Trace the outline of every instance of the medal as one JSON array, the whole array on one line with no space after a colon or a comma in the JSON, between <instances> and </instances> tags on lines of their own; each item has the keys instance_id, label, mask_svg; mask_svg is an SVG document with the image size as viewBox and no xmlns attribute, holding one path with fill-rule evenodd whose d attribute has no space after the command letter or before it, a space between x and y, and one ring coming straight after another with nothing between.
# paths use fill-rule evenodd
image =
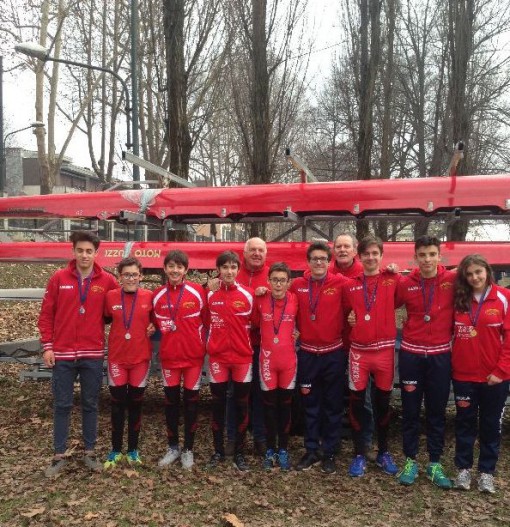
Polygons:
<instances>
[{"instance_id":1,"label":"medal","mask_svg":"<svg viewBox=\"0 0 510 527\"><path fill-rule=\"evenodd\" d=\"M168 324L170 331L175 332L177 328L175 321L180 305L185 288L184 283L181 283L180 289L177 300L176 304L172 308L169 290L168 285L166 291L167 304L169 312L170 320Z\"/></svg>"},{"instance_id":2,"label":"medal","mask_svg":"<svg viewBox=\"0 0 510 527\"><path fill-rule=\"evenodd\" d=\"M288 295L285 293L285 299L279 319L278 323L275 326L275 300L273 296L271 296L272 321L273 327L274 336L273 340L274 344L278 344L279 342L278 334L284 317L288 299Z\"/></svg>"},{"instance_id":3,"label":"medal","mask_svg":"<svg viewBox=\"0 0 510 527\"><path fill-rule=\"evenodd\" d=\"M312 321L315 321L316 319L316 315L314 314L312 314L310 318L311 318Z\"/></svg>"},{"instance_id":4,"label":"medal","mask_svg":"<svg viewBox=\"0 0 510 527\"><path fill-rule=\"evenodd\" d=\"M311 320L314 321L316 320L316 312L318 305L322 288L326 279L327 275L325 277L317 281L317 283L320 283L318 291L316 296L314 299L313 292L313 282L311 278L309 278L308 283L309 302L309 306L311 314Z\"/></svg>"},{"instance_id":5,"label":"medal","mask_svg":"<svg viewBox=\"0 0 510 527\"><path fill-rule=\"evenodd\" d=\"M279 343L279 339L278 337L274 337L273 342L275 343L273 344L277 344Z\"/></svg>"},{"instance_id":6,"label":"medal","mask_svg":"<svg viewBox=\"0 0 510 527\"><path fill-rule=\"evenodd\" d=\"M177 327L174 321L172 319L169 323L169 329L172 331L176 331Z\"/></svg>"},{"instance_id":7,"label":"medal","mask_svg":"<svg viewBox=\"0 0 510 527\"><path fill-rule=\"evenodd\" d=\"M476 337L478 333L477 334L477 330L473 328L470 333L471 337Z\"/></svg>"},{"instance_id":8,"label":"medal","mask_svg":"<svg viewBox=\"0 0 510 527\"><path fill-rule=\"evenodd\" d=\"M427 323L431 321L431 317L430 314L434 297L435 285L436 280L434 277L434 280L429 288L428 295L426 293L425 280L420 276L420 287L423 299L424 306L424 310L425 314L423 320Z\"/></svg>"},{"instance_id":9,"label":"medal","mask_svg":"<svg viewBox=\"0 0 510 527\"><path fill-rule=\"evenodd\" d=\"M130 329L134 314L137 297L138 290L136 290L132 296L132 303L129 315L127 315L126 310L125 294L124 289L121 289L121 296L122 312L123 324L126 330L125 337L126 341L131 339L131 335L129 331Z\"/></svg>"},{"instance_id":10,"label":"medal","mask_svg":"<svg viewBox=\"0 0 510 527\"><path fill-rule=\"evenodd\" d=\"M79 314L83 315L84 313L85 315L85 310L84 306L80 306L79 310Z\"/></svg>"},{"instance_id":11,"label":"medal","mask_svg":"<svg viewBox=\"0 0 510 527\"><path fill-rule=\"evenodd\" d=\"M367 313L364 317L365 322L371 320L370 312L373 305L375 303L378 286L380 275L378 275L376 283L374 288L369 299L368 289L367 278L365 274L363 276L363 288L364 302Z\"/></svg>"},{"instance_id":12,"label":"medal","mask_svg":"<svg viewBox=\"0 0 510 527\"><path fill-rule=\"evenodd\" d=\"M473 315L472 305L473 301L472 300L469 312L469 317L472 324L472 328L470 332L470 337L475 337L479 334L476 329L476 325L480 315L482 307L485 301L487 295L490 289L489 285L484 291L477 306L475 313Z\"/></svg>"},{"instance_id":13,"label":"medal","mask_svg":"<svg viewBox=\"0 0 510 527\"><path fill-rule=\"evenodd\" d=\"M88 277L84 279L85 284L85 288L83 290L83 282L81 276L82 275L78 276L78 287L80 303L79 314L81 315L85 314L85 309L84 305L86 302L90 287L93 274L93 270Z\"/></svg>"}]
</instances>

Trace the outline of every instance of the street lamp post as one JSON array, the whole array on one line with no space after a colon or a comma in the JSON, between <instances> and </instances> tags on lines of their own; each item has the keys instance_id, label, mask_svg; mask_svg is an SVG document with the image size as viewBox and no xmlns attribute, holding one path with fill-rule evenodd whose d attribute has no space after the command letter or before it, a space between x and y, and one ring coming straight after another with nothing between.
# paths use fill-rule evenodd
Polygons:
<instances>
[{"instance_id":1,"label":"street lamp post","mask_svg":"<svg viewBox=\"0 0 510 527\"><path fill-rule=\"evenodd\" d=\"M2 154L1 160L0 181L0 195L2 198L6 188L6 151L7 139L11 136L18 133L26 130L31 129L41 128L45 126L43 122L36 121L25 127L15 130L6 134L2 139L2 146L1 150Z\"/></svg>"},{"instance_id":2,"label":"street lamp post","mask_svg":"<svg viewBox=\"0 0 510 527\"><path fill-rule=\"evenodd\" d=\"M129 91L126 83L118 73L108 68L70 60L51 57L47 49L40 45L35 43L22 43L15 46L15 50L28 56L39 59L44 62L49 61L66 64L73 66L80 67L92 70L101 71L112 75L119 81L122 87L126 101L126 105L125 109L127 125L126 134L127 139L126 146L129 150L133 146L131 140L131 113L132 109L130 103Z\"/></svg>"}]
</instances>

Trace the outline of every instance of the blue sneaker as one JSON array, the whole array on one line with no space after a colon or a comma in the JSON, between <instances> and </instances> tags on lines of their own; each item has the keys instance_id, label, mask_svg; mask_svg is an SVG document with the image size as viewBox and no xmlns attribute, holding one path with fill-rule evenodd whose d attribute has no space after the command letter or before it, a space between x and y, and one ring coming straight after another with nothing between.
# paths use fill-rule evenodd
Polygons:
<instances>
[{"instance_id":1,"label":"blue sneaker","mask_svg":"<svg viewBox=\"0 0 510 527\"><path fill-rule=\"evenodd\" d=\"M143 464L141 459L137 450L127 451L126 458L129 465L141 465Z\"/></svg>"},{"instance_id":2,"label":"blue sneaker","mask_svg":"<svg viewBox=\"0 0 510 527\"><path fill-rule=\"evenodd\" d=\"M273 449L267 449L263 462L263 468L268 471L273 469L275 467L276 461L276 455Z\"/></svg>"},{"instance_id":3,"label":"blue sneaker","mask_svg":"<svg viewBox=\"0 0 510 527\"><path fill-rule=\"evenodd\" d=\"M389 452L385 452L378 455L376 459L376 463L386 474L393 475L397 474L399 470L392 457Z\"/></svg>"},{"instance_id":4,"label":"blue sneaker","mask_svg":"<svg viewBox=\"0 0 510 527\"><path fill-rule=\"evenodd\" d=\"M414 483L418 476L418 465L416 461L407 457L405 465L403 469L398 476L399 483L406 486L410 486Z\"/></svg>"},{"instance_id":5,"label":"blue sneaker","mask_svg":"<svg viewBox=\"0 0 510 527\"><path fill-rule=\"evenodd\" d=\"M357 455L352 461L348 472L349 476L354 477L361 477L365 474L366 466L366 460L365 456L361 455Z\"/></svg>"},{"instance_id":6,"label":"blue sneaker","mask_svg":"<svg viewBox=\"0 0 510 527\"><path fill-rule=\"evenodd\" d=\"M120 461L121 461L123 457L122 453L114 451L111 451L108 455L107 459L104 463L103 465L105 470L106 469L115 468Z\"/></svg>"},{"instance_id":7,"label":"blue sneaker","mask_svg":"<svg viewBox=\"0 0 510 527\"><path fill-rule=\"evenodd\" d=\"M279 465L281 470L283 471L287 471L291 470L291 463L289 455L287 450L283 449L280 449L277 454L278 465Z\"/></svg>"}]
</instances>

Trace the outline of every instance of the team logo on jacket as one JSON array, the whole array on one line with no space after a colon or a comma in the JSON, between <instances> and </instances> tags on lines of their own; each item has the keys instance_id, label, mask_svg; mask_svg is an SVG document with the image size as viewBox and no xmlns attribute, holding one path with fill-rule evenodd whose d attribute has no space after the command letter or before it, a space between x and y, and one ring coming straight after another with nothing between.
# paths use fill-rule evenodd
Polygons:
<instances>
[{"instance_id":1,"label":"team logo on jacket","mask_svg":"<svg viewBox=\"0 0 510 527\"><path fill-rule=\"evenodd\" d=\"M382 286L392 286L395 282L395 280L391 278L389 279L384 279L382 282Z\"/></svg>"},{"instance_id":2,"label":"team logo on jacket","mask_svg":"<svg viewBox=\"0 0 510 527\"><path fill-rule=\"evenodd\" d=\"M195 308L196 304L194 301L187 301L182 304L183 306L183 308L190 309Z\"/></svg>"},{"instance_id":3,"label":"team logo on jacket","mask_svg":"<svg viewBox=\"0 0 510 527\"><path fill-rule=\"evenodd\" d=\"M91 292L96 293L103 293L105 291L104 287L103 287L99 285L93 285L91 288Z\"/></svg>"},{"instance_id":4,"label":"team logo on jacket","mask_svg":"<svg viewBox=\"0 0 510 527\"><path fill-rule=\"evenodd\" d=\"M238 308L236 309L241 309L246 308L246 304L244 301L240 300L236 300L232 302L233 307Z\"/></svg>"},{"instance_id":5,"label":"team logo on jacket","mask_svg":"<svg viewBox=\"0 0 510 527\"><path fill-rule=\"evenodd\" d=\"M500 314L500 310L496 308L490 308L485 310L485 314L488 316L499 316Z\"/></svg>"},{"instance_id":6,"label":"team logo on jacket","mask_svg":"<svg viewBox=\"0 0 510 527\"><path fill-rule=\"evenodd\" d=\"M112 308L113 311L120 310L122 310L122 305L113 305Z\"/></svg>"},{"instance_id":7,"label":"team logo on jacket","mask_svg":"<svg viewBox=\"0 0 510 527\"><path fill-rule=\"evenodd\" d=\"M323 290L323 294L331 296L332 295L336 294L337 290L335 287L330 287Z\"/></svg>"},{"instance_id":8,"label":"team logo on jacket","mask_svg":"<svg viewBox=\"0 0 510 527\"><path fill-rule=\"evenodd\" d=\"M443 282L439 285L440 289L447 290L452 288L453 286L454 285L450 282Z\"/></svg>"}]
</instances>

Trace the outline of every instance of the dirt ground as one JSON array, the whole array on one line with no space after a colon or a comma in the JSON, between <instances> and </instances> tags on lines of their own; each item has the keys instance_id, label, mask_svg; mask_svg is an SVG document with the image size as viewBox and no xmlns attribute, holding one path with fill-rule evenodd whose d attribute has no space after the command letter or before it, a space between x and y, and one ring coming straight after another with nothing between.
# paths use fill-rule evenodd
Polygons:
<instances>
[{"instance_id":1,"label":"dirt ground","mask_svg":"<svg viewBox=\"0 0 510 527\"><path fill-rule=\"evenodd\" d=\"M19 381L19 373L26 365L0 362L0 523L1 527L79 525L95 527L151 526L158 527L232 526L237 527L323 526L368 527L430 525L441 527L480 526L510 526L510 421L507 416L503 422L503 442L497 478L498 494L485 496L474 490L469 492L443 491L432 486L422 472L416 484L409 488L400 486L395 478L383 474L374 465L370 465L366 476L358 479L348 478L347 471L352 452L349 441L344 441L338 460L338 473L326 476L317 467L305 473L264 472L259 458L248 456L252 471L241 475L229 462L214 472L207 472L204 467L211 453L212 443L209 425L209 399L207 387L203 389L195 453L196 464L192 472L185 472L177 465L162 471L157 468L157 462L165 450L163 403L161 381L156 378L151 379L145 402L140 451L144 465L135 471L126 465L109 472L90 474L81 463L79 396L77 388L69 448L70 463L57 479L46 479L42 473L52 456L52 403L50 382L44 381ZM0 340L11 340L36 335L37 304L1 303L0 308ZM25 266L21 269L3 265L0 269L0 287L34 286L45 280L52 269L42 272L35 266ZM109 398L106 386L101 395L98 452L104 459L109 451ZM404 460L401 452L399 406L396 400L391 441L391 449L400 465ZM448 415L448 430L444 462L447 471L453 475L453 408ZM292 437L290 451L294 462L302 453L302 437ZM420 463L423 468L426 464L425 445L422 439Z\"/></svg>"}]
</instances>

